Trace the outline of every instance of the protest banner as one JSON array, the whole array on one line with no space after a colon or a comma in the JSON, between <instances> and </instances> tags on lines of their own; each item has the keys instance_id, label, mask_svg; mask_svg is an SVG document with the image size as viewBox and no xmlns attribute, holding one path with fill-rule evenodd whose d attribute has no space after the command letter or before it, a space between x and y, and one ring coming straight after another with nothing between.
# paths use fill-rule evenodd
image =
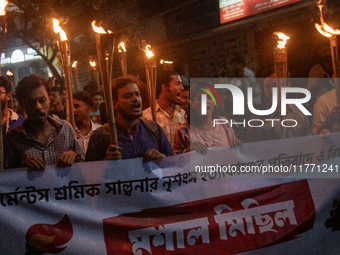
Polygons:
<instances>
[{"instance_id":1,"label":"protest banner","mask_svg":"<svg viewBox=\"0 0 340 255\"><path fill-rule=\"evenodd\" d=\"M51 253L72 254L265 254L336 254L339 250L339 237L340 185L338 165L340 157L340 132L325 136L312 136L276 141L274 148L271 141L243 144L236 148L222 147L210 148L206 155L191 152L143 164L141 158L126 160L76 163L70 168L56 168L50 165L44 172L28 171L24 169L8 170L1 173L0 186L0 237L1 254L46 254ZM241 166L262 165L267 167L267 172L250 173L242 172L229 173L212 169L199 172L196 166L231 165L241 172ZM274 165L290 167L290 172L275 172ZM273 172L268 174L271 165Z\"/></svg>"}]
</instances>

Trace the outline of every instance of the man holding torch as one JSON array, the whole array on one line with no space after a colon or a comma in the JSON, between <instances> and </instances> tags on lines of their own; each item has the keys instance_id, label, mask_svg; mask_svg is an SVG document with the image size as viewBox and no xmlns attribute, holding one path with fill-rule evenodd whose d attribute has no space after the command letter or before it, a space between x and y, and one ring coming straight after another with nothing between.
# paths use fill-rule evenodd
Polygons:
<instances>
[{"instance_id":1,"label":"man holding torch","mask_svg":"<svg viewBox=\"0 0 340 255\"><path fill-rule=\"evenodd\" d=\"M161 126L172 146L173 145L176 128L181 124L185 122L185 111L178 105L180 98L181 93L184 89L181 78L177 72L170 70L166 70L162 73L160 82L161 86L161 89L158 101L156 103L156 115L157 123ZM151 106L143 111L142 120L152 120Z\"/></svg>"},{"instance_id":2,"label":"man holding torch","mask_svg":"<svg viewBox=\"0 0 340 255\"><path fill-rule=\"evenodd\" d=\"M86 156L86 161L109 160L115 160L139 157L143 157L145 162L172 155L172 148L160 126L151 121L144 121L139 118L142 116L142 102L139 89L137 85L138 81L131 77L122 77L113 80L112 87L113 106L115 111L118 143L118 146L110 143L109 126L110 125L106 124L96 130L92 135L90 139Z\"/></svg>"}]
</instances>

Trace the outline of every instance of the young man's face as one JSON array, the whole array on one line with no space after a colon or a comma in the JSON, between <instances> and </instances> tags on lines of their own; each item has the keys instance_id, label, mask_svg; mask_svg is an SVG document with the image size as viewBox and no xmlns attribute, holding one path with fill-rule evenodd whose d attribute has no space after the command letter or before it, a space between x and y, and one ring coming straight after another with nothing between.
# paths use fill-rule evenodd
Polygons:
<instances>
[{"instance_id":1,"label":"young man's face","mask_svg":"<svg viewBox=\"0 0 340 255\"><path fill-rule=\"evenodd\" d=\"M190 95L189 91L183 91L180 96L179 106L187 112L189 111L190 107Z\"/></svg>"},{"instance_id":2,"label":"young man's face","mask_svg":"<svg viewBox=\"0 0 340 255\"><path fill-rule=\"evenodd\" d=\"M100 95L94 95L93 97L92 95L93 107L97 109L98 109L100 105L102 102L102 96Z\"/></svg>"},{"instance_id":3,"label":"young man's face","mask_svg":"<svg viewBox=\"0 0 340 255\"><path fill-rule=\"evenodd\" d=\"M142 102L140 94L138 87L135 83L131 83L122 88L118 89L117 98L118 98L117 102L114 102L114 108L118 113L122 115L122 117L128 120L133 120L137 119L142 116Z\"/></svg>"},{"instance_id":4,"label":"young man's face","mask_svg":"<svg viewBox=\"0 0 340 255\"><path fill-rule=\"evenodd\" d=\"M28 119L37 125L41 125L45 123L47 121L47 117L49 112L49 106L50 102L49 97L44 85L41 85L41 86L34 90L24 99L23 103L23 107L27 115Z\"/></svg>"},{"instance_id":5,"label":"young man's face","mask_svg":"<svg viewBox=\"0 0 340 255\"><path fill-rule=\"evenodd\" d=\"M82 101L75 99L73 99L73 107L75 122L78 123L86 119L89 119L90 107L90 106L86 104Z\"/></svg>"},{"instance_id":6,"label":"young man's face","mask_svg":"<svg viewBox=\"0 0 340 255\"><path fill-rule=\"evenodd\" d=\"M173 103L179 103L180 99L180 95L184 88L182 85L182 81L179 75L171 75L172 79L169 84L169 87L166 87L166 89L168 93L168 100Z\"/></svg>"},{"instance_id":7,"label":"young man's face","mask_svg":"<svg viewBox=\"0 0 340 255\"><path fill-rule=\"evenodd\" d=\"M1 108L2 110L6 108L7 101L10 100L10 93L6 93L5 89L4 87L0 87L0 92Z\"/></svg>"},{"instance_id":8,"label":"young man's face","mask_svg":"<svg viewBox=\"0 0 340 255\"><path fill-rule=\"evenodd\" d=\"M51 105L53 106L60 105L58 104L62 103L62 98L59 92L55 91L51 91L49 96L50 98Z\"/></svg>"}]
</instances>

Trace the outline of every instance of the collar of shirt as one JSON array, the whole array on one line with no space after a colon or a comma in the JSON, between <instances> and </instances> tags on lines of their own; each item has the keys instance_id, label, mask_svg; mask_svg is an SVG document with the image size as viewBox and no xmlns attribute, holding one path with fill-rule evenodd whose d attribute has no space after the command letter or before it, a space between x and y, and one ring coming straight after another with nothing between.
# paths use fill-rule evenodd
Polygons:
<instances>
[{"instance_id":1,"label":"collar of shirt","mask_svg":"<svg viewBox=\"0 0 340 255\"><path fill-rule=\"evenodd\" d=\"M170 119L171 119L170 115L164 110L162 109L158 103L158 99L156 102L156 112L159 111L161 111L164 115ZM174 108L174 112L173 117L175 117L182 109L179 105L175 105Z\"/></svg>"},{"instance_id":2,"label":"collar of shirt","mask_svg":"<svg viewBox=\"0 0 340 255\"><path fill-rule=\"evenodd\" d=\"M90 137L97 127L97 126L99 127L100 125L93 123L93 122L90 118L91 124L91 129L87 135L83 135L76 126L76 130L75 130L77 138L78 138L78 136L83 138L85 139L89 137Z\"/></svg>"},{"instance_id":3,"label":"collar of shirt","mask_svg":"<svg viewBox=\"0 0 340 255\"><path fill-rule=\"evenodd\" d=\"M63 127L63 124L61 120L55 119L48 115L47 117L47 121L49 121L52 126L52 130L51 130L49 138L46 146L44 147L48 147L49 145L60 132ZM27 139L32 141L40 145L40 147L43 147L39 141L30 133L25 129L25 121L21 127L21 130L19 131L21 136L23 136Z\"/></svg>"},{"instance_id":4,"label":"collar of shirt","mask_svg":"<svg viewBox=\"0 0 340 255\"><path fill-rule=\"evenodd\" d=\"M13 121L17 121L19 117L18 114L11 109L7 109L11 112L11 117L9 118Z\"/></svg>"}]
</instances>

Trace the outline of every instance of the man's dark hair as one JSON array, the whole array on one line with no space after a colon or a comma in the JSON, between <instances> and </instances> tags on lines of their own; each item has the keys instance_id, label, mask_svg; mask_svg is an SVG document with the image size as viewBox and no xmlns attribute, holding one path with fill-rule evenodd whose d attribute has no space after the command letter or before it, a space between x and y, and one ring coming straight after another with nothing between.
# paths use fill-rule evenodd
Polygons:
<instances>
[{"instance_id":1,"label":"man's dark hair","mask_svg":"<svg viewBox=\"0 0 340 255\"><path fill-rule=\"evenodd\" d=\"M91 107L93 106L92 96L87 92L81 91L77 92L73 94L73 99L75 99L83 102L87 105Z\"/></svg>"},{"instance_id":2,"label":"man's dark hair","mask_svg":"<svg viewBox=\"0 0 340 255\"><path fill-rule=\"evenodd\" d=\"M158 97L162 90L162 85L166 85L164 86L168 87L170 86L170 83L173 79L174 78L170 76L175 76L179 75L176 71L170 70L165 70L161 73L160 78L158 84L156 88L156 93L157 97Z\"/></svg>"},{"instance_id":3,"label":"man's dark hair","mask_svg":"<svg viewBox=\"0 0 340 255\"><path fill-rule=\"evenodd\" d=\"M51 92L58 92L60 96L61 95L63 94L63 88L56 86L55 86L51 88L50 91Z\"/></svg>"},{"instance_id":4,"label":"man's dark hair","mask_svg":"<svg viewBox=\"0 0 340 255\"><path fill-rule=\"evenodd\" d=\"M113 80L112 81L112 97L114 102L118 101L118 91L119 89L124 87L128 85L129 84L133 83L137 85L138 84L138 80L135 77L131 76L124 76L117 78Z\"/></svg>"},{"instance_id":5,"label":"man's dark hair","mask_svg":"<svg viewBox=\"0 0 340 255\"><path fill-rule=\"evenodd\" d=\"M183 91L190 91L190 86L182 86L184 87Z\"/></svg>"},{"instance_id":6,"label":"man's dark hair","mask_svg":"<svg viewBox=\"0 0 340 255\"><path fill-rule=\"evenodd\" d=\"M4 88L6 93L12 92L11 91L11 84L7 77L1 75L0 78L0 87L3 87Z\"/></svg>"},{"instance_id":7,"label":"man's dark hair","mask_svg":"<svg viewBox=\"0 0 340 255\"><path fill-rule=\"evenodd\" d=\"M174 79L170 76L175 76L179 75L176 71L170 70L166 70L164 71L163 71L160 77L159 84L162 85L166 85L167 87L170 86L170 82Z\"/></svg>"},{"instance_id":8,"label":"man's dark hair","mask_svg":"<svg viewBox=\"0 0 340 255\"><path fill-rule=\"evenodd\" d=\"M99 95L102 96L102 92L97 91L93 91L90 93L92 97L95 96Z\"/></svg>"},{"instance_id":9,"label":"man's dark hair","mask_svg":"<svg viewBox=\"0 0 340 255\"><path fill-rule=\"evenodd\" d=\"M48 95L50 92L50 88L46 80L39 76L32 74L28 76L27 76L22 79L17 83L16 94L18 98L18 101L21 107L23 106L23 103L25 99L29 96L32 91L42 86L44 86Z\"/></svg>"}]
</instances>

